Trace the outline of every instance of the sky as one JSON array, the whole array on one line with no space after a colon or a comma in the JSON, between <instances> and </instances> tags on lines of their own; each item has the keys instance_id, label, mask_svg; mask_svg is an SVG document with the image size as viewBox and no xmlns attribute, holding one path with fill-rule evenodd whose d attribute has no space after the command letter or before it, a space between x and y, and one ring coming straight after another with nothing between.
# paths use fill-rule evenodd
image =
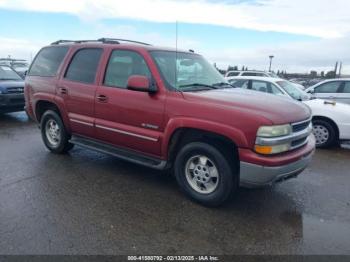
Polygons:
<instances>
[{"instance_id":1,"label":"sky","mask_svg":"<svg viewBox=\"0 0 350 262\"><path fill-rule=\"evenodd\" d=\"M212 63L216 63L219 68L226 69L228 65L246 66L250 69L268 70L269 62L269 55L274 55L272 69L290 72L306 73L311 70L324 71L332 70L336 61L343 61L343 73L350 74L350 0L181 0L59 0L0 0L0 57L10 57L31 59L41 47L59 39L96 39L102 37L124 38L147 42L155 45L176 47L176 21L178 21L178 47L185 50L192 49L203 55Z\"/></svg>"}]
</instances>

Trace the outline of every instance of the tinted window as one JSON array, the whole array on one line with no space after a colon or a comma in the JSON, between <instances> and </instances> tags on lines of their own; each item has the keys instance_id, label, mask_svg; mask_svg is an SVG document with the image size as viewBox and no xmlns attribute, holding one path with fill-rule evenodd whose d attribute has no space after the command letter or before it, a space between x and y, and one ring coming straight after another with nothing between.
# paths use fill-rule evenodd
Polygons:
<instances>
[{"instance_id":1,"label":"tinted window","mask_svg":"<svg viewBox=\"0 0 350 262\"><path fill-rule=\"evenodd\" d=\"M239 74L239 72L230 72L229 74L228 72L228 77L238 76Z\"/></svg>"},{"instance_id":2,"label":"tinted window","mask_svg":"<svg viewBox=\"0 0 350 262\"><path fill-rule=\"evenodd\" d=\"M263 73L249 72L245 72L241 74L243 75L241 76L264 76L264 74Z\"/></svg>"},{"instance_id":3,"label":"tinted window","mask_svg":"<svg viewBox=\"0 0 350 262\"><path fill-rule=\"evenodd\" d=\"M350 93L350 81L346 82L345 83L344 88L342 93Z\"/></svg>"},{"instance_id":4,"label":"tinted window","mask_svg":"<svg viewBox=\"0 0 350 262\"><path fill-rule=\"evenodd\" d=\"M68 47L61 46L57 46L55 47L51 47L43 48L36 57L32 65L28 74L28 75L33 76L44 76L46 77L50 76L55 76L59 67L63 60L68 50Z\"/></svg>"},{"instance_id":5,"label":"tinted window","mask_svg":"<svg viewBox=\"0 0 350 262\"><path fill-rule=\"evenodd\" d=\"M86 83L94 83L97 69L102 52L102 49L81 49L75 54L71 62L65 75L65 78L74 81Z\"/></svg>"},{"instance_id":6,"label":"tinted window","mask_svg":"<svg viewBox=\"0 0 350 262\"><path fill-rule=\"evenodd\" d=\"M141 55L132 51L118 50L113 51L108 63L104 81L104 84L108 86L113 86L122 88L126 88L128 79L132 75L142 75L151 78L151 74L145 61Z\"/></svg>"},{"instance_id":7,"label":"tinted window","mask_svg":"<svg viewBox=\"0 0 350 262\"><path fill-rule=\"evenodd\" d=\"M315 92L318 93L337 93L339 87L341 83L340 81L331 81L333 82L328 82L321 85L315 88Z\"/></svg>"}]
</instances>

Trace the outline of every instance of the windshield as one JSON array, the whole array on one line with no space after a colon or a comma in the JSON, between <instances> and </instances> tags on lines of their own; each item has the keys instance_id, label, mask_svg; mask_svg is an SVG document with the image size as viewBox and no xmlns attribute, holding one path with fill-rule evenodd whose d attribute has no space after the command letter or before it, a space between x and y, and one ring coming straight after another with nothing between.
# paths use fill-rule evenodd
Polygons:
<instances>
[{"instance_id":1,"label":"windshield","mask_svg":"<svg viewBox=\"0 0 350 262\"><path fill-rule=\"evenodd\" d=\"M200 55L170 51L153 51L150 52L160 71L162 76L166 83L171 89L175 89L181 91L192 91L214 89L232 87L216 69Z\"/></svg>"},{"instance_id":2,"label":"windshield","mask_svg":"<svg viewBox=\"0 0 350 262\"><path fill-rule=\"evenodd\" d=\"M286 81L280 81L276 83L283 88L291 97L297 100L303 101L311 99L310 98L310 97L307 93L300 89L294 84L290 82Z\"/></svg>"},{"instance_id":3,"label":"windshield","mask_svg":"<svg viewBox=\"0 0 350 262\"><path fill-rule=\"evenodd\" d=\"M14 70L7 66L0 66L0 80L22 80L22 79Z\"/></svg>"}]
</instances>

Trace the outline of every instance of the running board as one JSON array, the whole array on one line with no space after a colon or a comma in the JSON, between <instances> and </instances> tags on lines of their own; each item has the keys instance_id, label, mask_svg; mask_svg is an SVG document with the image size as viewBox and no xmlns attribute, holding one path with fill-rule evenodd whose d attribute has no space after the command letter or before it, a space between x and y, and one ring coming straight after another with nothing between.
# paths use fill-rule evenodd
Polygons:
<instances>
[{"instance_id":1,"label":"running board","mask_svg":"<svg viewBox=\"0 0 350 262\"><path fill-rule=\"evenodd\" d=\"M89 149L96 151L114 156L121 159L141 165L156 169L161 170L165 169L167 161L156 158L151 157L132 151L114 146L95 140L79 136L72 136L69 142L76 145Z\"/></svg>"}]
</instances>

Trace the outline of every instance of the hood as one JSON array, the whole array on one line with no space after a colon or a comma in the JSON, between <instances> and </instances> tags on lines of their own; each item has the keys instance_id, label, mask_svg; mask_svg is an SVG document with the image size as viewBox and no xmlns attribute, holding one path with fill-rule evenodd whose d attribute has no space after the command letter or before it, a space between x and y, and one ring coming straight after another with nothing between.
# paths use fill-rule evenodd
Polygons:
<instances>
[{"instance_id":1,"label":"hood","mask_svg":"<svg viewBox=\"0 0 350 262\"><path fill-rule=\"evenodd\" d=\"M224 89L204 91L194 92L183 92L184 98L192 101L196 101L200 103L211 103L218 106L229 107L237 111L248 110L252 113L263 117L269 120L274 124L283 124L301 121L311 117L311 110L304 104L298 101L294 101L287 97L283 97L265 93L247 90L239 88L232 88L228 89Z\"/></svg>"},{"instance_id":2,"label":"hood","mask_svg":"<svg viewBox=\"0 0 350 262\"><path fill-rule=\"evenodd\" d=\"M2 93L7 93L8 89L12 89L12 90L16 88L21 88L23 93L24 85L24 81L17 81L11 80L8 80L4 81L0 81L0 91L4 92Z\"/></svg>"}]
</instances>

